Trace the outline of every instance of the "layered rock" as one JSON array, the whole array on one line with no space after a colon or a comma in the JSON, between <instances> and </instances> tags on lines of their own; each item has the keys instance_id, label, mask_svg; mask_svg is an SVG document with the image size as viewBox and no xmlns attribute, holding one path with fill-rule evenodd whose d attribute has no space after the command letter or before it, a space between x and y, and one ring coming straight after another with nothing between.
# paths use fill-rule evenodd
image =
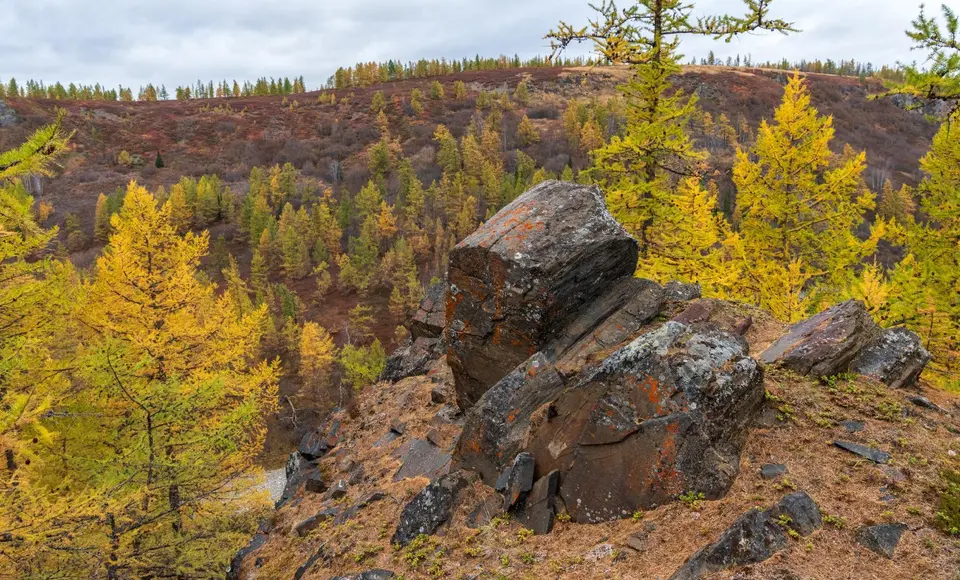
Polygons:
<instances>
[{"instance_id":1,"label":"layered rock","mask_svg":"<svg viewBox=\"0 0 960 580\"><path fill-rule=\"evenodd\" d=\"M541 476L555 470L559 472L559 492L574 522L597 522L620 518L665 502L682 492L693 489L715 498L726 492L738 472L740 449L763 401L762 368L747 355L744 340L725 331L668 322L610 355L598 365L566 379L543 354L536 355L488 392L469 414L456 454L457 466L476 470L491 485L505 466L521 448L536 457L536 473Z\"/></svg>"},{"instance_id":2,"label":"layered rock","mask_svg":"<svg viewBox=\"0 0 960 580\"><path fill-rule=\"evenodd\" d=\"M449 291L446 310L449 363L454 373L459 404L463 409L470 408L495 383L561 333L582 307L594 303L613 283L633 275L638 255L637 244L608 212L599 189L548 180L523 194L462 242L451 252L449 266Z\"/></svg>"},{"instance_id":3,"label":"layered rock","mask_svg":"<svg viewBox=\"0 0 960 580\"><path fill-rule=\"evenodd\" d=\"M468 478L460 473L452 473L443 476L429 484L406 505L402 513L396 530L391 540L392 544L405 546L421 534L433 534L452 517L458 495L469 483Z\"/></svg>"},{"instance_id":4,"label":"layered rock","mask_svg":"<svg viewBox=\"0 0 960 580\"><path fill-rule=\"evenodd\" d=\"M849 300L792 326L788 332L760 355L760 360L766 364L777 364L802 374L819 378L850 372L871 377L895 388L913 386L932 357L916 334L903 328L879 329L861 301Z\"/></svg>"}]
</instances>

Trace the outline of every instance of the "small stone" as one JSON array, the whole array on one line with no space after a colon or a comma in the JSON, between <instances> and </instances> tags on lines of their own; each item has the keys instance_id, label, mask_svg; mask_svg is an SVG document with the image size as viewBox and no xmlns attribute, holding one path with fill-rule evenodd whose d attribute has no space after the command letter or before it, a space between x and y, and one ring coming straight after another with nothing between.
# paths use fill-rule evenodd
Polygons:
<instances>
[{"instance_id":1,"label":"small stone","mask_svg":"<svg viewBox=\"0 0 960 580\"><path fill-rule=\"evenodd\" d=\"M422 534L433 534L452 517L458 495L469 483L466 477L460 472L456 472L441 477L429 484L404 507L395 532L391 540L392 544L406 545Z\"/></svg>"},{"instance_id":2,"label":"small stone","mask_svg":"<svg viewBox=\"0 0 960 580\"><path fill-rule=\"evenodd\" d=\"M336 576L330 579L332 580L388 580L393 578L396 576L394 572L382 569L376 569L356 574L352 574L344 576Z\"/></svg>"},{"instance_id":3,"label":"small stone","mask_svg":"<svg viewBox=\"0 0 960 580\"><path fill-rule=\"evenodd\" d=\"M442 446L442 442L440 433L437 429L433 429L427 433L426 438L429 442L439 447Z\"/></svg>"},{"instance_id":4,"label":"small stone","mask_svg":"<svg viewBox=\"0 0 960 580\"><path fill-rule=\"evenodd\" d=\"M358 465L355 469L351 471L347 482L351 485L358 485L362 483L365 478L365 469L363 465Z\"/></svg>"},{"instance_id":5,"label":"small stone","mask_svg":"<svg viewBox=\"0 0 960 580\"><path fill-rule=\"evenodd\" d=\"M388 497L386 493L382 491L375 491L363 497L356 505L361 508L366 507L371 504L382 500Z\"/></svg>"},{"instance_id":6,"label":"small stone","mask_svg":"<svg viewBox=\"0 0 960 580\"><path fill-rule=\"evenodd\" d=\"M945 413L946 411L941 407L937 405L925 397L921 396L911 396L907 398L908 401L916 406L930 410Z\"/></svg>"},{"instance_id":7,"label":"small stone","mask_svg":"<svg viewBox=\"0 0 960 580\"><path fill-rule=\"evenodd\" d=\"M626 546L638 552L643 552L646 548L647 538L649 534L645 531L641 531L633 534L626 539Z\"/></svg>"},{"instance_id":8,"label":"small stone","mask_svg":"<svg viewBox=\"0 0 960 580\"><path fill-rule=\"evenodd\" d=\"M390 430L395 433L401 436L405 434L406 428L406 424L396 419L391 422Z\"/></svg>"},{"instance_id":9,"label":"small stone","mask_svg":"<svg viewBox=\"0 0 960 580\"><path fill-rule=\"evenodd\" d=\"M786 473L787 469L785 465L779 464L766 464L761 467L760 474L763 479L774 479Z\"/></svg>"},{"instance_id":10,"label":"small stone","mask_svg":"<svg viewBox=\"0 0 960 580\"><path fill-rule=\"evenodd\" d=\"M322 493L326 491L328 487L323 478L319 468L313 468L304 476L305 484L305 491L312 493Z\"/></svg>"},{"instance_id":11,"label":"small stone","mask_svg":"<svg viewBox=\"0 0 960 580\"><path fill-rule=\"evenodd\" d=\"M889 463L892 457L889 453L870 447L854 443L843 441L834 441L834 446L867 459L876 463L881 464Z\"/></svg>"},{"instance_id":12,"label":"small stone","mask_svg":"<svg viewBox=\"0 0 960 580\"><path fill-rule=\"evenodd\" d=\"M523 525L538 535L548 534L552 531L556 512L556 504L555 497L558 489L560 474L559 470L555 470L541 478L535 483L526 500L523 508L517 517Z\"/></svg>"},{"instance_id":13,"label":"small stone","mask_svg":"<svg viewBox=\"0 0 960 580\"><path fill-rule=\"evenodd\" d=\"M702 293L700 285L695 283L690 284L686 284L676 281L670 281L664 287L666 299L680 301L689 301L701 298Z\"/></svg>"},{"instance_id":14,"label":"small stone","mask_svg":"<svg viewBox=\"0 0 960 580\"><path fill-rule=\"evenodd\" d=\"M892 558L904 532L908 529L908 525L901 523L885 524L861 528L858 532L856 538L859 543L874 552L888 558Z\"/></svg>"},{"instance_id":15,"label":"small stone","mask_svg":"<svg viewBox=\"0 0 960 580\"><path fill-rule=\"evenodd\" d=\"M441 405L452 402L455 397L450 387L444 384L436 384L431 390L431 403Z\"/></svg>"},{"instance_id":16,"label":"small stone","mask_svg":"<svg viewBox=\"0 0 960 580\"><path fill-rule=\"evenodd\" d=\"M349 484L345 480L341 479L332 487L328 490L327 498L331 500L337 500L342 498L346 496L349 488Z\"/></svg>"},{"instance_id":17,"label":"small stone","mask_svg":"<svg viewBox=\"0 0 960 580\"><path fill-rule=\"evenodd\" d=\"M957 452L951 449L947 451L948 456L952 457L956 457L957 456Z\"/></svg>"},{"instance_id":18,"label":"small stone","mask_svg":"<svg viewBox=\"0 0 960 580\"><path fill-rule=\"evenodd\" d=\"M865 429L865 424L862 422L850 420L846 420L839 423L847 432L854 433L862 431Z\"/></svg>"},{"instance_id":19,"label":"small stone","mask_svg":"<svg viewBox=\"0 0 960 580\"><path fill-rule=\"evenodd\" d=\"M382 436L379 440L374 443L373 447L378 448L386 445L394 441L401 436L392 430L390 430Z\"/></svg>"}]
</instances>

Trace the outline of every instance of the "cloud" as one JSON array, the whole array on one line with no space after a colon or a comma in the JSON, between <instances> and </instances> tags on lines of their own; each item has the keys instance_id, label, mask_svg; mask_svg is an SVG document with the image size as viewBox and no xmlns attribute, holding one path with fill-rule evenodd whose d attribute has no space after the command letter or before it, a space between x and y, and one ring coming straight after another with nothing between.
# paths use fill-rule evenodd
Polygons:
<instances>
[{"instance_id":1,"label":"cloud","mask_svg":"<svg viewBox=\"0 0 960 580\"><path fill-rule=\"evenodd\" d=\"M543 35L560 20L584 24L591 13L586 0L351 0L342 3L329 0L95 0L6 0L5 18L0 21L0 78L8 78L134 86L152 82L170 87L203 79L252 79L262 76L305 76L310 87L323 83L337 67L371 60L432 58L506 54L527 57L550 51ZM918 12L919 1L906 0L776 0L772 10L774 15L796 23L803 33L784 37L776 34L748 35L726 44L705 39L685 39L681 51L690 56L752 54L754 60L855 59L881 64L914 59L903 31ZM697 13L736 12L742 7L740 0L699 0Z\"/></svg>"}]
</instances>

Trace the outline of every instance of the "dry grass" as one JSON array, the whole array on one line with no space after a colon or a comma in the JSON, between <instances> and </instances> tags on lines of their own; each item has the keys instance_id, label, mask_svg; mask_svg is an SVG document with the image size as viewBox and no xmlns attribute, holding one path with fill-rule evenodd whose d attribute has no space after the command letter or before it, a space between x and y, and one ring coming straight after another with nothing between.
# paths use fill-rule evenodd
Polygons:
<instances>
[{"instance_id":1,"label":"dry grass","mask_svg":"<svg viewBox=\"0 0 960 580\"><path fill-rule=\"evenodd\" d=\"M742 513L755 506L767 507L795 489L808 492L833 522L765 562L748 568L719 574L716 578L775 578L786 569L803 578L938 578L955 580L960 566L960 544L933 528L941 469L958 463L947 451L960 452L956 419L908 406L902 393L865 380L842 378L823 385L780 370L767 371L768 416L780 416L752 433L744 451L739 477L727 497L692 508L680 501L639 515L634 519L597 525L581 525L559 521L551 535L527 537L519 524L500 517L478 531L466 527L466 516L493 492L478 482L463 495L453 523L423 546L397 551L388 543L404 504L428 482L424 479L391 482L399 463L390 453L405 440L424 437L431 428L429 421L439 407L430 403L430 391L435 381L451 381L449 370L441 363L434 375L368 389L359 397L361 416L346 422L341 447L322 463L330 481L345 475L338 472L347 458L364 464L370 480L352 489L344 507L371 490L385 490L391 498L362 510L357 518L341 526L325 526L303 539L288 532L292 526L320 509L321 499L304 497L298 505L280 510L269 543L254 556L264 559L261 569L247 571L247 578L287 578L322 545L333 557L316 565L304 578L326 579L337 574L382 567L408 578L440 577L614 579L668 578L693 552L713 540ZM892 561L861 548L853 539L858 527L890 521L906 522L909 527ZM893 454L892 466L877 466L830 446L838 438L876 446ZM406 436L382 448L372 448L395 418L407 423ZM760 465L770 462L785 463L789 471L781 480L763 481L759 476ZM631 533L652 528L643 553L625 547ZM924 395L946 408L953 408L959 399L946 393L925 390ZM865 422L866 430L851 435L837 424L846 418ZM758 340L774 333L774 324L758 323L751 331ZM599 544L611 544L613 552L594 560L588 553ZM446 426L445 440L457 435L454 427ZM880 499L888 493L897 498L888 503Z\"/></svg>"}]
</instances>

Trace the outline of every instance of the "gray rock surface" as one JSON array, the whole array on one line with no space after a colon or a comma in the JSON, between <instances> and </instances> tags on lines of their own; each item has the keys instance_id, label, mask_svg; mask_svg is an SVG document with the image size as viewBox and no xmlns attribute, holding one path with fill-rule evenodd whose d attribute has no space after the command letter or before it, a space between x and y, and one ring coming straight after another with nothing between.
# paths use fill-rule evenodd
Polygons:
<instances>
[{"instance_id":1,"label":"gray rock surface","mask_svg":"<svg viewBox=\"0 0 960 580\"><path fill-rule=\"evenodd\" d=\"M447 311L448 361L454 373L459 404L463 410L472 406L489 388L559 334L584 306L592 303L614 282L633 275L638 255L637 244L608 212L601 192L597 188L553 181L546 181L529 190L500 211L454 249L450 254Z\"/></svg>"},{"instance_id":2,"label":"gray rock surface","mask_svg":"<svg viewBox=\"0 0 960 580\"><path fill-rule=\"evenodd\" d=\"M881 332L866 310L862 302L855 300L849 300L790 327L789 331L760 355L759 360L765 364L778 364L802 374L819 378L836 375L847 371L850 365L865 346L872 343Z\"/></svg>"},{"instance_id":3,"label":"gray rock surface","mask_svg":"<svg viewBox=\"0 0 960 580\"><path fill-rule=\"evenodd\" d=\"M402 459L403 463L393 478L394 481L423 476L432 480L450 471L451 457L450 453L425 440L415 439L401 446L393 455Z\"/></svg>"},{"instance_id":4,"label":"gray rock surface","mask_svg":"<svg viewBox=\"0 0 960 580\"><path fill-rule=\"evenodd\" d=\"M834 446L879 464L885 464L890 462L891 458L890 454L881 450L851 442L843 441L834 441Z\"/></svg>"},{"instance_id":5,"label":"gray rock surface","mask_svg":"<svg viewBox=\"0 0 960 580\"><path fill-rule=\"evenodd\" d=\"M447 282L438 282L430 287L410 323L410 331L414 339L426 338L439 339L443 332L446 322L446 295L448 286Z\"/></svg>"},{"instance_id":6,"label":"gray rock surface","mask_svg":"<svg viewBox=\"0 0 960 580\"><path fill-rule=\"evenodd\" d=\"M762 562L790 545L789 529L803 538L822 526L821 514L815 502L805 492L797 492L784 497L778 504L765 511L754 509L749 511L736 520L715 542L706 546L697 552L671 576L671 580L694 580L729 568Z\"/></svg>"},{"instance_id":7,"label":"gray rock surface","mask_svg":"<svg viewBox=\"0 0 960 580\"><path fill-rule=\"evenodd\" d=\"M857 542L878 554L888 558L892 558L904 532L909 528L906 524L898 523L892 524L884 524L861 528L857 533L856 538Z\"/></svg>"},{"instance_id":8,"label":"gray rock surface","mask_svg":"<svg viewBox=\"0 0 960 580\"><path fill-rule=\"evenodd\" d=\"M428 485L404 507L396 530L391 540L392 544L406 545L422 534L432 535L451 518L459 493L468 485L468 481L464 474L458 472L443 476Z\"/></svg>"},{"instance_id":9,"label":"gray rock surface","mask_svg":"<svg viewBox=\"0 0 960 580\"><path fill-rule=\"evenodd\" d=\"M850 366L850 371L862 375L869 376L881 381L894 388L901 388L913 386L931 359L930 353L923 347L919 336L904 328L885 329L872 341L863 348Z\"/></svg>"}]
</instances>

